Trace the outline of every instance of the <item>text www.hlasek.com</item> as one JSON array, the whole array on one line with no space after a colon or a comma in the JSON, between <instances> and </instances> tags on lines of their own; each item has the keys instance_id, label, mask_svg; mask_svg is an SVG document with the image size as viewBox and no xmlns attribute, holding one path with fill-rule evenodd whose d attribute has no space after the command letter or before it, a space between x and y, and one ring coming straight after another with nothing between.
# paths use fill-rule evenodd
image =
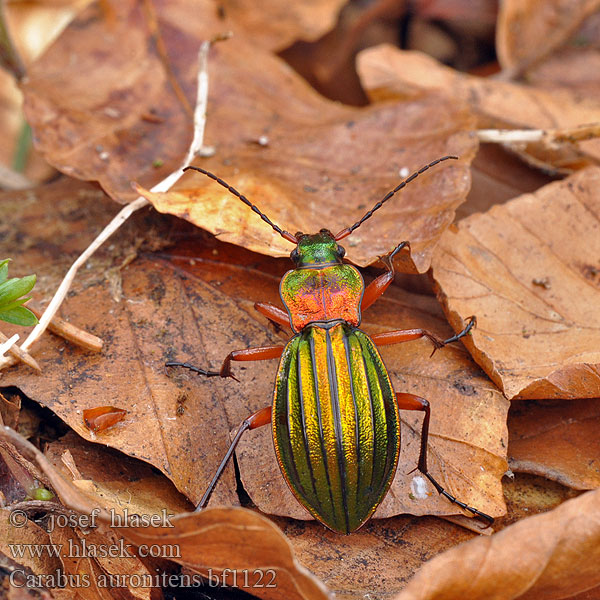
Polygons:
<instances>
[{"instance_id":1,"label":"text www.hlasek.com","mask_svg":"<svg viewBox=\"0 0 600 600\"><path fill-rule=\"evenodd\" d=\"M67 547L62 544L8 544L12 559L27 558L56 557L67 556L71 558L133 558L138 557L165 558L170 559L181 558L180 547L176 544L170 544L160 545L156 544L135 546L135 553L132 545L127 543L122 538L118 543L110 544L90 544L83 538L79 543L75 543L69 538Z\"/></svg>"}]
</instances>

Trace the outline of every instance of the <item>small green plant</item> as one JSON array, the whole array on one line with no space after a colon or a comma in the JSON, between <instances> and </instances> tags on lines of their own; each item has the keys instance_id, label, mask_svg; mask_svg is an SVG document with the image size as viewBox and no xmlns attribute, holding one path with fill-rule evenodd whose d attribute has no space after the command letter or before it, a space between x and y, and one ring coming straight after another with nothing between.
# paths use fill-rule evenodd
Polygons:
<instances>
[{"instance_id":1,"label":"small green plant","mask_svg":"<svg viewBox=\"0 0 600 600\"><path fill-rule=\"evenodd\" d=\"M8 264L11 259L5 259L0 262L0 320L14 324L24 326L32 326L38 323L36 316L27 308L23 304L31 298L25 296L34 287L36 280L36 275L30 275L25 277L8 279Z\"/></svg>"}]
</instances>

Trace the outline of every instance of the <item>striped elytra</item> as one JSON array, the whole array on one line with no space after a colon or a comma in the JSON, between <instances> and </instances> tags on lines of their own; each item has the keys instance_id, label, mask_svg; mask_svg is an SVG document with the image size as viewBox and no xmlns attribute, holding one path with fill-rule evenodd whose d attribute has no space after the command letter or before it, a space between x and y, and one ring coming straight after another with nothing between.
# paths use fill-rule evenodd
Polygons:
<instances>
[{"instance_id":1,"label":"striped elytra","mask_svg":"<svg viewBox=\"0 0 600 600\"><path fill-rule=\"evenodd\" d=\"M283 353L276 380L272 418L274 443L279 465L289 486L296 497L315 518L334 531L347 534L353 532L368 520L387 492L396 471L400 446L399 414L389 375L373 342L365 333L345 322L336 322L327 327L309 325L289 341Z\"/></svg>"}]
</instances>

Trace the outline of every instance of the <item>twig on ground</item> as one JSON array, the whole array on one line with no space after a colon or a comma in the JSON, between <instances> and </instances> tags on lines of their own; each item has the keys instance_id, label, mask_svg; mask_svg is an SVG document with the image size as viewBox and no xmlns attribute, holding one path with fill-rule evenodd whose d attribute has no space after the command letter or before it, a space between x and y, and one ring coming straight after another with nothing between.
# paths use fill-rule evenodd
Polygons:
<instances>
[{"instance_id":1,"label":"twig on ground","mask_svg":"<svg viewBox=\"0 0 600 600\"><path fill-rule=\"evenodd\" d=\"M103 345L103 340L96 336L74 325L55 315L54 315L48 325L48 329L53 333L85 349L97 352L101 352ZM38 309L28 304L28 308L41 320L42 313Z\"/></svg>"},{"instance_id":2,"label":"twig on ground","mask_svg":"<svg viewBox=\"0 0 600 600\"><path fill-rule=\"evenodd\" d=\"M0 331L0 342L3 342L0 346L0 357L7 352L15 358L15 364L19 360L36 370L41 372L41 369L37 361L26 352L20 348L16 343L19 338L18 334L13 335L10 339L2 333Z\"/></svg>"},{"instance_id":3,"label":"twig on ground","mask_svg":"<svg viewBox=\"0 0 600 600\"><path fill-rule=\"evenodd\" d=\"M69 290L78 270L109 237L136 211L149 204L145 198L139 197L121 210L71 266L49 304L36 325L20 348L26 352L43 333L49 325ZM211 45L211 41L204 41L200 47L198 60L199 64L196 107L194 113L194 136L182 166L152 188L151 191L156 192L168 191L183 174L183 168L189 165L197 152L202 148L203 144L208 96L208 53ZM11 357L0 358L0 369L12 364Z\"/></svg>"},{"instance_id":4,"label":"twig on ground","mask_svg":"<svg viewBox=\"0 0 600 600\"><path fill-rule=\"evenodd\" d=\"M505 130L495 129L477 130L478 137L481 142L500 143L504 144L545 142L549 145L556 145L567 142L572 143L583 141L600 137L600 122L588 125L584 125L572 128L541 130L543 129L531 130Z\"/></svg>"}]
</instances>

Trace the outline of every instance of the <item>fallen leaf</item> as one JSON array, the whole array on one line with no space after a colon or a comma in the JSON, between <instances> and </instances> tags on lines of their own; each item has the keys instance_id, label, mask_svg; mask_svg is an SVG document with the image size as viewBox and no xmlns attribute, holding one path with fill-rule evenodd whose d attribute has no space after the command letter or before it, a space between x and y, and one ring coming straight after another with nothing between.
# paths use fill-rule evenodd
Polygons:
<instances>
[{"instance_id":1,"label":"fallen leaf","mask_svg":"<svg viewBox=\"0 0 600 600\"><path fill-rule=\"evenodd\" d=\"M568 501L552 511L525 519L490 537L481 537L458 546L431 560L408 584L394 600L462 600L466 598L473 600L493 598L497 600L558 600L586 592L589 599L597 597L600 586L600 571L597 567L600 560L600 531L598 526L600 510L600 489Z\"/></svg>"},{"instance_id":2,"label":"fallen leaf","mask_svg":"<svg viewBox=\"0 0 600 600\"><path fill-rule=\"evenodd\" d=\"M0 511L0 554L10 560L3 559L3 570L12 571L10 582L3 590L3 595L9 587L20 588L34 587L43 589L49 587L48 582L60 568L60 560L50 552L44 552L44 545L51 543L46 531L29 519L23 511L14 513L8 508L2 507ZM40 585L32 585L32 581L39 581ZM41 548L41 552L36 552L36 548ZM66 598L62 594L59 598Z\"/></svg>"},{"instance_id":3,"label":"fallen leaf","mask_svg":"<svg viewBox=\"0 0 600 600\"><path fill-rule=\"evenodd\" d=\"M596 398L587 400L576 400L567 403L559 401L537 402L526 402L513 405L509 414L509 465L512 470L539 475L575 489L592 489L600 487L600 442L597 434L600 423L600 400Z\"/></svg>"},{"instance_id":4,"label":"fallen leaf","mask_svg":"<svg viewBox=\"0 0 600 600\"><path fill-rule=\"evenodd\" d=\"M51 409L85 439L92 440L93 435L83 422L82 411L97 407L98 399L127 408L128 413L120 423L102 433L102 443L148 462L168 475L179 489L197 502L228 445L226 435L216 445L197 443L202 439L213 439L216 431L229 431L233 424L228 422L221 405L209 401L215 387L206 381L177 382L167 377L164 363L172 358L176 347L193 347L198 338L185 339L195 331L196 324L180 280L169 270L148 261L121 272L124 298L119 302L113 301L105 274L108 269L121 262L144 236L162 238L158 224L165 219L154 212L154 219L136 227L133 222L119 232L118 238L94 256L95 268L83 272L72 289L77 294L66 301L64 309L72 322L101 337L108 346L100 353L82 351L51 335L45 335L36 346L36 355L42 360L45 376L37 379L27 377L17 385L29 396ZM22 226L27 227L27 239L40 241L23 248L31 260L40 267L36 300L53 293L74 257L80 253L100 225L109 220L115 206L102 194L85 184L71 180L50 188L47 192L30 196L32 203L22 203L15 194L10 194L16 204L3 203L2 227L6 233L5 242L14 250L14 240ZM224 476L225 485L217 491L216 500L226 504L237 503L234 474L232 467ZM7 387L18 368L3 372L2 385ZM179 398L186 398L186 412L180 416L176 414ZM25 256L20 255L19 264L26 265ZM220 357L222 350L215 346L214 354ZM39 252L42 247L52 249L47 253ZM204 302L211 306L213 299L205 298ZM51 223L43 216L53 214Z\"/></svg>"},{"instance_id":5,"label":"fallen leaf","mask_svg":"<svg viewBox=\"0 0 600 600\"><path fill-rule=\"evenodd\" d=\"M443 155L454 154L461 157L424 175L362 227L351 239L347 254L356 264L367 265L405 239L410 239L417 271L426 272L434 244L454 217L454 209L464 200L469 186L468 165L477 147L471 116L464 106L432 94L411 102L355 109L324 100L283 62L239 36L213 47L209 59L209 96L204 144L215 148L215 155L200 163L239 189L281 226L292 230L317 231L324 227L341 230L354 222L412 171ZM164 37L172 70L166 70L159 55L148 52L148 29L140 10L130 1L113 6L115 21L103 18L93 6L83 13L32 68L24 88L26 110L40 152L61 171L82 179L97 180L113 198L124 203L136 197L129 184L132 179L149 188L179 166L191 139L191 120L182 103L191 105L196 76L196 55L201 37L223 30L212 10L186 11L175 1L156 16L160 26L166 21L174 35ZM260 219L222 188L196 172L185 175L169 196L151 196L158 210L181 216L229 241L266 254L288 255L292 248ZM170 75L174 69L182 92L176 95Z\"/></svg>"},{"instance_id":6,"label":"fallen leaf","mask_svg":"<svg viewBox=\"0 0 600 600\"><path fill-rule=\"evenodd\" d=\"M256 4L251 0L231 2L225 2L220 5L222 9L222 26L224 30L231 29L240 31L250 37L256 45L267 50L278 51L283 49L298 39L308 41L315 40L326 33L334 27L339 11L345 5L345 0L311 0L307 2L291 3L281 0L270 0L261 4L260 10L256 10Z\"/></svg>"},{"instance_id":7,"label":"fallen leaf","mask_svg":"<svg viewBox=\"0 0 600 600\"><path fill-rule=\"evenodd\" d=\"M467 75L444 66L427 56L417 52L403 52L391 46L383 45L360 53L357 59L359 75L372 101L415 98L436 91L443 91L456 102L466 102L477 117L478 128L521 129L568 129L600 121L600 106L596 96L586 97L568 88L555 86L552 90L540 89L536 87ZM567 172L600 162L600 141L596 139L572 144L564 144L558 147L536 144L512 144L512 149L528 155L533 162L560 172Z\"/></svg>"},{"instance_id":8,"label":"fallen leaf","mask_svg":"<svg viewBox=\"0 0 600 600\"><path fill-rule=\"evenodd\" d=\"M147 464L95 443L91 443L71 432L58 440L47 445L44 453L52 465L68 480L73 480L74 485L82 492L99 501L116 515L131 514L149 515L166 513L175 514L192 510L193 506L180 494L166 477Z\"/></svg>"},{"instance_id":9,"label":"fallen leaf","mask_svg":"<svg viewBox=\"0 0 600 600\"><path fill-rule=\"evenodd\" d=\"M496 44L498 59L503 68L518 76L533 65L546 57L566 42L575 32L586 18L600 8L600 2L596 0L504 0L500 5L499 9L496 36Z\"/></svg>"},{"instance_id":10,"label":"fallen leaf","mask_svg":"<svg viewBox=\"0 0 600 600\"><path fill-rule=\"evenodd\" d=\"M127 526L117 529L126 541L137 546L140 554L160 551L160 555L201 574L225 577L225 569L237 571L241 582L244 575L248 581L248 588L260 598L268 599L285 597L291 600L326 600L330 597L323 584L298 563L289 543L279 529L266 518L250 510L239 508L220 508L176 515L169 518L160 526L138 526L132 518L127 520ZM91 515L93 510L102 505L100 499L85 495L59 472L39 450L9 428L1 428L0 438L14 445L24 457L35 462L50 480L65 506L82 514ZM98 588L102 588L100 566L94 561L84 561L83 571ZM103 533L111 534L104 526L112 522L111 513L103 508L96 514ZM68 548L68 540L73 534L69 528L58 529L58 536ZM62 556L66 568L70 571L79 567L72 564L77 557ZM276 587L267 586L272 581Z\"/></svg>"},{"instance_id":11,"label":"fallen leaf","mask_svg":"<svg viewBox=\"0 0 600 600\"><path fill-rule=\"evenodd\" d=\"M600 302L600 238L598 234L599 204L596 192L600 178L600 168L589 168L562 181L549 184L534 193L521 196L484 214L476 214L460 222L457 228L444 234L433 265L433 276L439 288L439 296L450 321L457 325L470 315L477 315L478 327L464 342L475 359L509 398L579 398L598 397L600 393L598 313L589 309Z\"/></svg>"},{"instance_id":12,"label":"fallen leaf","mask_svg":"<svg viewBox=\"0 0 600 600\"><path fill-rule=\"evenodd\" d=\"M83 417L85 425L93 432L96 433L102 432L124 419L127 412L126 410L110 406L102 406L89 409L83 410Z\"/></svg>"},{"instance_id":13,"label":"fallen leaf","mask_svg":"<svg viewBox=\"0 0 600 600\"><path fill-rule=\"evenodd\" d=\"M88 269L64 305L74 322L107 340L103 354L87 353L49 335L40 340L36 354L45 376L32 375L20 368L5 371L2 385L16 385L30 397L50 408L84 438L93 439L81 421L81 410L95 407L100 396L130 410L122 422L102 434L102 443L154 465L194 502L198 502L228 446L230 433L248 416L271 402L276 361L234 365L234 372L242 383L195 377L172 369L168 377L163 363L177 359L217 368L230 350L285 342L289 335L278 333L251 308L255 301L278 302L278 282L290 263L236 250L220 260L225 244L208 245L204 239L186 252L176 249L135 261L122 271L123 300L117 304L112 300L103 274L113 255L119 256L119 244L128 247L125 231L114 248L96 256L97 267ZM432 403L430 463L433 475L464 501L496 516L504 510L499 480L506 469L506 412L509 404L459 347L443 349L430 361L431 345L424 340L381 350L397 389L426 396ZM81 236L63 230L81 231L83 223L71 217L70 221L59 218L62 210L102 223L101 208L110 209L109 201L95 198L96 214L78 213L76 206L88 206L77 185L70 183L39 194L35 206L12 213L17 222L30 222L31 257L41 275L47 272L34 248L43 247L45 238L62 248L61 239L82 243ZM242 480L251 497L263 512L305 518L309 516L290 494L277 465L268 428L246 434L238 453ZM434 298L411 295L394 289L365 315L364 329L373 332L424 325L442 338L452 335ZM421 415L407 413L399 478L378 515L385 516L406 512L421 514L454 514L460 512L433 491L423 500L414 499L410 486L414 474L408 474L416 465ZM224 504L237 503L233 468L229 467L216 489L212 502ZM31 225L37 210L44 214L51 206L63 231L60 235L45 223L36 234ZM133 239L152 226L141 222L139 230L129 230ZM71 201L62 204L57 216L56 199L68 193ZM25 269L29 264L24 254L19 260Z\"/></svg>"}]
</instances>

